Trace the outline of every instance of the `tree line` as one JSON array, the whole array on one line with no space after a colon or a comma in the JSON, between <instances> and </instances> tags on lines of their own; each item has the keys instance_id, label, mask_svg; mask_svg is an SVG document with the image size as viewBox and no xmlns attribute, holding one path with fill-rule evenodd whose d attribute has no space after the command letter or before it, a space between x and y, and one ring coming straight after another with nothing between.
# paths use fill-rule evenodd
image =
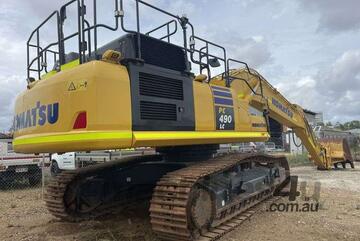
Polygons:
<instances>
[{"instance_id":1,"label":"tree line","mask_svg":"<svg viewBox=\"0 0 360 241\"><path fill-rule=\"evenodd\" d=\"M355 129L360 129L360 121L356 120L354 120L352 121L343 123L337 122L334 124L330 123L332 122L328 122L323 126L332 127L345 131Z\"/></svg>"}]
</instances>

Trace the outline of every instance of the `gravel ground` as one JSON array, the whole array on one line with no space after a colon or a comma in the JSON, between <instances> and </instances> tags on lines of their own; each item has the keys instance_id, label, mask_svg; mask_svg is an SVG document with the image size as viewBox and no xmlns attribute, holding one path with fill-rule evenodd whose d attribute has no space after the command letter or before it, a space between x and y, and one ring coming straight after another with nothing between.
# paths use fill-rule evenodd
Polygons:
<instances>
[{"instance_id":1,"label":"gravel ground","mask_svg":"<svg viewBox=\"0 0 360 241\"><path fill-rule=\"evenodd\" d=\"M259 212L237 229L223 237L220 241L249 241L262 240L281 241L314 240L318 241L327 240L349 240L360 241L360 165L358 162L358 168L332 171L318 171L313 167L296 167L292 169L292 175L298 175L301 181L306 181L309 188L308 193L312 193L314 182L321 182L320 205L318 212L268 212L269 207L265 206ZM9 241L25 240L32 241L72 241L76 240L83 241L157 241L156 237L152 234L147 216L147 204L143 203L125 210L121 214L114 215L100 219L77 223L64 223L53 218L47 211L41 198L41 189L12 190L0 191L0 240ZM288 203L287 199L283 198L275 203Z\"/></svg>"},{"instance_id":2,"label":"gravel ground","mask_svg":"<svg viewBox=\"0 0 360 241\"><path fill-rule=\"evenodd\" d=\"M318 171L313 167L297 167L292 169L292 175L299 175L299 181L306 181L309 188L308 193L312 195L315 182L321 182L320 202L321 204L318 212L268 212L269 207L264 207L262 211L253 216L252 218L238 229L227 235L221 240L232 241L253 241L257 240L266 241L286 241L290 240L295 241L332 241L339 240L360 241L360 187L359 183L360 177L360 166L358 162L357 169L342 169L330 171ZM280 202L286 203L289 201L283 198Z\"/></svg>"}]
</instances>

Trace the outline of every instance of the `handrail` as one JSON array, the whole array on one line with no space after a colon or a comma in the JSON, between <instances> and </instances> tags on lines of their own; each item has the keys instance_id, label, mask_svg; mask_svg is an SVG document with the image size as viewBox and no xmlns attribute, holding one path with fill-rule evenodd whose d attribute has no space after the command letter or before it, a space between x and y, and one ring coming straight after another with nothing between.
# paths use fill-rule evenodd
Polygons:
<instances>
[{"instance_id":1,"label":"handrail","mask_svg":"<svg viewBox=\"0 0 360 241\"><path fill-rule=\"evenodd\" d=\"M149 31L144 34L149 36L160 29L166 28L166 35L159 38L159 39L170 43L171 37L178 32L178 23L181 27L183 32L183 49L185 53L187 68L186 72L190 72L190 66L188 65L189 57L192 63L200 65L200 70L207 69L210 77L210 58L215 58L222 63L225 70L223 74L227 86L229 87L233 78L230 74L230 62L234 62L244 64L249 74L253 75L248 65L244 62L233 59L228 59L226 50L223 46L207 40L196 35L194 27L187 17L176 15L152 5L142 0L135 0L136 27L134 31L125 27L125 21L124 0L113 0L114 6L114 24L111 26L102 23L98 23L97 10L98 0L90 0L93 4L93 13L92 24L86 17L86 0L71 0L62 6L59 11L55 11L38 26L31 34L27 43L28 51L28 63L27 61L28 80L30 77L30 72L36 71L40 80L40 74L43 70L47 71L47 53L54 53L55 63L59 57L59 66L65 63L65 42L75 37L78 37L78 46L79 60L80 64L84 63L89 60L89 57L93 55L97 58L98 44L98 29L103 28L112 31L117 31L119 28L126 33L136 34L137 38L137 51L136 59L141 60L141 37L140 6L145 6L173 18L171 20ZM39 32L42 26L55 16L57 16L58 41L47 45L46 47L40 47ZM63 28L66 18L66 9L73 4L77 4L77 31L64 37ZM31 60L29 56L29 48L37 48L37 57ZM209 51L214 47L221 50L220 56ZM37 45L31 45L30 41L36 34L37 40ZM203 42L205 46L197 50L196 42ZM54 51L49 49L57 45L59 51ZM199 54L199 60L195 58L194 54ZM37 71L33 65L38 62ZM175 26L171 32L171 25Z\"/></svg>"},{"instance_id":2,"label":"handrail","mask_svg":"<svg viewBox=\"0 0 360 241\"><path fill-rule=\"evenodd\" d=\"M136 2L141 3L144 5L145 5L151 8L163 13L164 14L179 20L179 22L181 18L178 16L166 11L155 6L141 0L135 0Z\"/></svg>"},{"instance_id":3,"label":"handrail","mask_svg":"<svg viewBox=\"0 0 360 241\"><path fill-rule=\"evenodd\" d=\"M227 67L227 56L226 49L222 46L212 42L199 37L192 34L190 37L190 55L192 62L197 64L200 65L200 69L204 68L203 67L207 68L209 73L208 74L210 75L209 61L209 57L212 57L222 61L224 64L225 73L227 73L228 68ZM216 56L211 54L209 54L209 47L212 46L221 49L223 53L223 57ZM195 47L196 40L200 41L204 43L206 45L199 50L198 51ZM200 57L198 61L194 58L194 54L195 52L199 53ZM202 57L206 57L207 62L206 63L202 62ZM228 75L226 75L224 79L228 80ZM201 50L205 49L206 53ZM193 31L193 26L192 28L192 33ZM202 53L206 55L201 55ZM210 80L211 76L209 76ZM228 84L225 85L229 86Z\"/></svg>"},{"instance_id":4,"label":"handrail","mask_svg":"<svg viewBox=\"0 0 360 241\"><path fill-rule=\"evenodd\" d=\"M40 50L41 55L39 56L42 60L41 68L41 72L44 68L46 73L48 72L47 69L47 64L46 66L47 60L47 53L51 53L54 54L54 64L56 61L56 55L59 54L58 52L48 49L43 50L43 48L32 44L30 44L27 46L34 48L39 48ZM30 64L30 66L35 62L38 58L35 58ZM45 63L45 65L42 64ZM32 70L31 68L30 70ZM34 71L36 71L35 69ZM46 60L43 60L44 59Z\"/></svg>"},{"instance_id":5,"label":"handrail","mask_svg":"<svg viewBox=\"0 0 360 241\"><path fill-rule=\"evenodd\" d=\"M31 72L37 72L38 78L41 79L41 72L45 69L41 66L40 61L47 60L46 54L49 52L51 47L58 46L59 63L59 67L65 63L65 52L64 43L68 40L77 36L78 36L79 59L81 63L86 62L86 51L90 55L92 51L91 38L91 31L94 30L94 52L97 53L97 28L105 28L112 31L117 31L119 28L119 15L117 14L119 11L119 5L118 0L114 0L115 10L115 22L114 26L109 26L105 24L98 24L96 14L96 4L97 0L93 0L94 6L94 24L90 27L90 22L85 19L86 9L85 0L72 0L61 6L60 11L55 11L46 18L31 34L27 43L27 71L28 81L29 81ZM57 30L58 38L57 42L51 43L44 47L40 47L39 31L49 20L56 15L57 19ZM78 11L78 31L67 36L64 36L63 31L63 26L66 19L66 11L68 7L76 2ZM30 48L37 48L37 56L30 60ZM36 45L30 43L36 33L37 38ZM37 60L38 63L37 70L32 67ZM87 31L87 36L86 38L85 35ZM87 42L84 40L87 38Z\"/></svg>"},{"instance_id":6,"label":"handrail","mask_svg":"<svg viewBox=\"0 0 360 241\"><path fill-rule=\"evenodd\" d=\"M30 72L32 72L32 68L31 67L37 59L37 68L38 78L40 79L41 72L40 69L40 58L42 58L42 54L44 50L40 50L40 28L41 28L51 19L55 16L56 16L57 25L59 25L60 18L60 14L59 11L55 11L49 15L38 27L33 30L28 39L27 44L27 81L29 84L30 78ZM33 47L31 43L32 39L36 33L36 45L35 45L37 49L37 57L30 63L30 47ZM60 40L59 31L58 34L58 40L57 44L60 50Z\"/></svg>"},{"instance_id":7,"label":"handrail","mask_svg":"<svg viewBox=\"0 0 360 241\"><path fill-rule=\"evenodd\" d=\"M30 35L30 37L28 39L27 43L29 44L32 38L37 31L38 30L43 26L56 14L58 17L59 15L59 11L55 10L57 11L55 11L51 14L39 25L37 26L39 27L35 28Z\"/></svg>"},{"instance_id":8,"label":"handrail","mask_svg":"<svg viewBox=\"0 0 360 241\"><path fill-rule=\"evenodd\" d=\"M177 29L178 31L177 22L174 20L172 20L168 22L163 24L158 27L153 29L145 34L146 35L150 36L150 34L155 32L165 27L167 28L167 35L158 39L162 40L166 38L168 39L168 43L170 43L170 37L177 33ZM170 32L170 26L173 22L175 27L174 30L175 31Z\"/></svg>"},{"instance_id":9,"label":"handrail","mask_svg":"<svg viewBox=\"0 0 360 241\"><path fill-rule=\"evenodd\" d=\"M130 30L125 27L124 15L124 4L123 0L120 0L120 9L121 27L124 32L128 33L132 33L137 35L137 59L141 60L141 41L140 37L141 33L140 18L140 4L141 4L164 14L175 19L176 20L180 23L183 30L183 42L184 40L183 48L186 52L187 50L187 39L186 28L188 23L188 19L185 17L180 17L164 10L150 4L144 1L140 0L134 0L136 4L136 30ZM176 30L172 33L160 38L162 41L164 38L168 38L173 35L177 32L177 24L176 26ZM187 59L187 54L186 57Z\"/></svg>"},{"instance_id":10,"label":"handrail","mask_svg":"<svg viewBox=\"0 0 360 241\"><path fill-rule=\"evenodd\" d=\"M29 67L33 65L36 60L38 60L38 59L43 57L42 54L47 51L49 51L49 47L50 48L54 46L58 45L57 41L56 43L52 43L45 47L46 48L37 47L36 45L36 48L41 49L43 50L38 51L38 56L33 59L30 63ZM32 47L30 44L29 47Z\"/></svg>"},{"instance_id":11,"label":"handrail","mask_svg":"<svg viewBox=\"0 0 360 241\"><path fill-rule=\"evenodd\" d=\"M253 74L250 69L247 63L245 62L230 58L230 59L227 60L228 68L229 68L231 62L239 63L244 65L247 71L248 75L248 80L250 79L249 76L249 74L253 76L258 78L260 83L260 89L261 93L260 96L263 96L263 89L262 78L258 75ZM233 76L230 76L230 69L228 69L229 84L231 84L231 78L233 78ZM249 85L246 79L245 81L248 86L249 86L252 91L253 92L254 92L252 88Z\"/></svg>"}]
</instances>

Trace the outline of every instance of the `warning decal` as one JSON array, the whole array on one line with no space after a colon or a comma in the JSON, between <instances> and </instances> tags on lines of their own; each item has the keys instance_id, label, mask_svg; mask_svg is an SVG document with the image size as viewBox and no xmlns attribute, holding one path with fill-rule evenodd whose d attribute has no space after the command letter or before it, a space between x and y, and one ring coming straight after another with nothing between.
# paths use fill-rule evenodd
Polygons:
<instances>
[{"instance_id":1,"label":"warning decal","mask_svg":"<svg viewBox=\"0 0 360 241\"><path fill-rule=\"evenodd\" d=\"M89 83L85 80L79 80L75 81L72 81L68 82L68 89L66 89L70 92L78 91L82 91L87 90L88 84Z\"/></svg>"},{"instance_id":2,"label":"warning decal","mask_svg":"<svg viewBox=\"0 0 360 241\"><path fill-rule=\"evenodd\" d=\"M75 91L76 89L76 88L73 82L71 82L70 87L69 85L68 91Z\"/></svg>"}]
</instances>

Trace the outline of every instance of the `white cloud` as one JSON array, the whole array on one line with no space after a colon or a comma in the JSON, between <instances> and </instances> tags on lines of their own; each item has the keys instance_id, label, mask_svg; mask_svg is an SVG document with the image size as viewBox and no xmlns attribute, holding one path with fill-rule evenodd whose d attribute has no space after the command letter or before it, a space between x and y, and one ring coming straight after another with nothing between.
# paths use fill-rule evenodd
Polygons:
<instances>
[{"instance_id":1,"label":"white cloud","mask_svg":"<svg viewBox=\"0 0 360 241\"><path fill-rule=\"evenodd\" d=\"M353 92L360 92L360 77L359 79L360 71L360 50L354 50L352 51L347 51L332 64L331 67L323 71L318 74L319 82L319 88L320 86L325 94L334 96L336 98L342 98L346 95L352 95ZM360 95L356 98L360 99Z\"/></svg>"},{"instance_id":2,"label":"white cloud","mask_svg":"<svg viewBox=\"0 0 360 241\"><path fill-rule=\"evenodd\" d=\"M230 57L241 60L247 62L251 67L258 68L271 62L272 61L271 52L267 43L263 36L257 36L259 37L241 38L231 38L227 39L226 44Z\"/></svg>"},{"instance_id":3,"label":"white cloud","mask_svg":"<svg viewBox=\"0 0 360 241\"><path fill-rule=\"evenodd\" d=\"M277 88L287 96L291 101L314 111L324 111L327 119L334 122L347 120L360 119L360 80L359 76L360 72L360 50L354 50L343 53L330 67L319 71L316 75L296 78L291 81L283 81L277 85Z\"/></svg>"},{"instance_id":4,"label":"white cloud","mask_svg":"<svg viewBox=\"0 0 360 241\"><path fill-rule=\"evenodd\" d=\"M360 27L360 16L359 12L360 8L360 0L299 0L305 10L309 10L318 14L319 16L319 29L322 30L333 31L337 31L358 30Z\"/></svg>"},{"instance_id":5,"label":"white cloud","mask_svg":"<svg viewBox=\"0 0 360 241\"><path fill-rule=\"evenodd\" d=\"M264 36L259 35L257 36L252 36L252 38L255 42L259 43L264 41Z\"/></svg>"},{"instance_id":6,"label":"white cloud","mask_svg":"<svg viewBox=\"0 0 360 241\"><path fill-rule=\"evenodd\" d=\"M299 88L314 88L316 84L316 82L311 76L307 76L302 78L296 83L296 87Z\"/></svg>"},{"instance_id":7,"label":"white cloud","mask_svg":"<svg viewBox=\"0 0 360 241\"><path fill-rule=\"evenodd\" d=\"M7 131L11 126L13 118L14 109L14 104L17 93L18 94L26 88L26 83L25 79L21 76L15 75L7 76L0 76L0 114L0 131Z\"/></svg>"}]
</instances>

